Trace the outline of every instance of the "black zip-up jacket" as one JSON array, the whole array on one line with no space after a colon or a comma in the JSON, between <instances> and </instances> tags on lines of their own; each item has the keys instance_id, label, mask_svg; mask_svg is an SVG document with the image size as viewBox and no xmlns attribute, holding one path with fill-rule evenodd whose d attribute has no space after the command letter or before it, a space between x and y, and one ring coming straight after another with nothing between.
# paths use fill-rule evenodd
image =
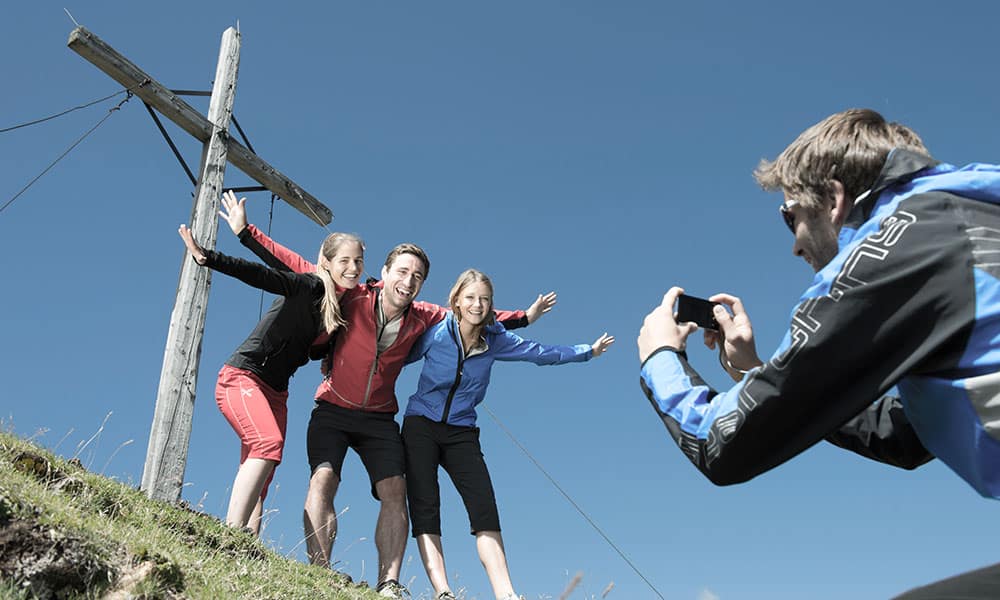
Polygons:
<instances>
[{"instance_id":1,"label":"black zip-up jacket","mask_svg":"<svg viewBox=\"0 0 1000 600\"><path fill-rule=\"evenodd\" d=\"M276 391L287 391L289 379L299 367L307 363L311 345L322 332L320 312L320 303L325 291L324 285L317 275L275 270L259 264L206 249L207 262L204 266L238 279L250 285L281 296L277 298L248 337L224 364L253 372Z\"/></svg>"}]
</instances>

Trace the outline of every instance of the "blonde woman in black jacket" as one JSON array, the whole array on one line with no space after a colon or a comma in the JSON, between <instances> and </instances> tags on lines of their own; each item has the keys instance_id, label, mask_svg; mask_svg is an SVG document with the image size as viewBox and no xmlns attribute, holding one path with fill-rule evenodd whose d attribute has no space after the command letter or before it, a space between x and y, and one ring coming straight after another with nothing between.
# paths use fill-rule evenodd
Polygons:
<instances>
[{"instance_id":1,"label":"blonde woman in black jacket","mask_svg":"<svg viewBox=\"0 0 1000 600\"><path fill-rule=\"evenodd\" d=\"M220 372L216 388L216 399L220 410L241 440L240 466L234 481L226 518L227 525L250 528L255 534L259 533L262 505L275 468L281 461L285 439L289 377L309 360L309 348L325 343L336 330L346 324L341 315L338 297L357 283L363 273L364 246L361 239L351 234L335 233L328 236L321 247L315 273L301 274L278 270L200 247L186 226L181 224L179 233L197 263L279 296L247 339L226 362Z\"/></svg>"}]
</instances>

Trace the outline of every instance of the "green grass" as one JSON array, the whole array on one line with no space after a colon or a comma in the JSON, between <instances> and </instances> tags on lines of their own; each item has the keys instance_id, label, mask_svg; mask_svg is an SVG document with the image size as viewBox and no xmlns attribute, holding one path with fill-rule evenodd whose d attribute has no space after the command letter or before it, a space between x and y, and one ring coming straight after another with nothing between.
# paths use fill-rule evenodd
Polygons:
<instances>
[{"instance_id":1,"label":"green grass","mask_svg":"<svg viewBox=\"0 0 1000 600\"><path fill-rule=\"evenodd\" d=\"M179 506L148 499L140 490L86 471L77 461L66 461L41 448L8 433L0 432L0 598L165 598L344 599L361 600L378 598L368 587L354 585L332 571L285 558L267 548L253 535L224 526L217 518Z\"/></svg>"}]
</instances>

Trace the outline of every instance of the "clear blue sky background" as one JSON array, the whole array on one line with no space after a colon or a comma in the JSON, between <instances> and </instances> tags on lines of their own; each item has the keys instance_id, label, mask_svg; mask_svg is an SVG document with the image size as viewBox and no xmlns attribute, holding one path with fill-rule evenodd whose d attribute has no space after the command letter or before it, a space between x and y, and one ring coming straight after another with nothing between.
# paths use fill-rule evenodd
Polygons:
<instances>
[{"instance_id":1,"label":"clear blue sky background","mask_svg":"<svg viewBox=\"0 0 1000 600\"><path fill-rule=\"evenodd\" d=\"M778 196L758 190L750 175L760 158L776 156L801 130L834 111L868 106L916 128L938 159L954 163L999 161L995 27L1000 7L989 2L912 2L764 3L570 2L298 3L292 2L58 3L47 1L10 3L0 24L3 83L0 128L42 117L117 91L122 87L65 46L73 24L62 9L169 88L210 90L223 30L239 21L243 45L235 112L259 154L333 209L332 229L358 232L368 241L368 271L376 276L386 252L399 241L417 241L434 263L421 299L442 303L457 273L472 266L493 275L498 307L524 307L541 291L559 292L557 309L525 333L554 344L588 342L607 330L619 341L604 358L584 365L543 368L522 364L498 364L486 402L667 599L883 598L926 582L997 561L998 511L937 462L908 474L822 444L748 484L713 488L676 448L639 389L635 339L643 318L673 283L701 296L724 290L742 296L754 322L761 355L769 355L786 330L790 309L813 275L790 251L792 239L777 215ZM2 343L0 410L4 426L127 483L139 483L183 248L176 227L190 217L192 188L139 101L134 99L0 215ZM655 598L655 594L566 501L482 410L482 442L496 485L514 582L529 599L557 597L577 571L584 576L573 598L596 598L613 581L612 599ZM238 457L238 441L214 405L216 371L257 322L260 293L217 275L211 289L184 499L223 516ZM310 364L293 378L285 465L279 468L264 537L277 549L301 560L301 510L307 479L303 436L319 371ZM119 98L53 121L0 135L0 202L5 202L111 108ZM373 580L375 507L359 460L350 454L336 507L345 511L334 553L341 571ZM491 598L458 497L445 482L444 541L452 581L472 598ZM327 231L279 201L271 225L274 237L312 258ZM729 382L698 337L691 348L692 363L722 390ZM426 599L429 586L411 543L402 579ZM248 199L251 220L267 228L270 196L259 192ZM201 145L168 124L189 163L197 165ZM397 386L404 400L415 386L416 371L410 368ZM226 229L219 249L248 256ZM230 186L254 183L232 166L225 177Z\"/></svg>"}]
</instances>

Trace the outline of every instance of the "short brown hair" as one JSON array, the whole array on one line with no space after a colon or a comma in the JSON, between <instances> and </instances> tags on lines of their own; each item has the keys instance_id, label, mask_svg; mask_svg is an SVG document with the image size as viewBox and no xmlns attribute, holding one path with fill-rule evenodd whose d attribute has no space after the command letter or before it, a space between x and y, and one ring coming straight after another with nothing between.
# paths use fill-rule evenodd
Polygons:
<instances>
[{"instance_id":1,"label":"short brown hair","mask_svg":"<svg viewBox=\"0 0 1000 600\"><path fill-rule=\"evenodd\" d=\"M765 190L774 191L779 190L808 208L821 208L830 194L831 180L837 180L844 186L846 197L853 199L869 189L875 181L890 151L897 147L929 154L919 136L911 129L899 123L886 121L878 112L868 109L850 109L830 116L802 132L774 161L762 160L754 171L754 177Z\"/></svg>"},{"instance_id":2,"label":"short brown hair","mask_svg":"<svg viewBox=\"0 0 1000 600\"><path fill-rule=\"evenodd\" d=\"M393 248L387 256L384 267L389 270L397 257L403 254L410 254L421 260L424 266L424 279L428 278L430 265L429 259L423 249L416 245L411 243L402 243Z\"/></svg>"}]
</instances>

